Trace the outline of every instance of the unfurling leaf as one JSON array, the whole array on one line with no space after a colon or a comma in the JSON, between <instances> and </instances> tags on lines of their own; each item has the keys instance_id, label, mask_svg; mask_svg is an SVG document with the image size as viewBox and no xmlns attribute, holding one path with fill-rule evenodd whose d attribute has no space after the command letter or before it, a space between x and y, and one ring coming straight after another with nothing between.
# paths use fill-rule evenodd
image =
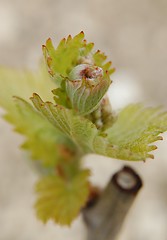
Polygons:
<instances>
[{"instance_id":1,"label":"unfurling leaf","mask_svg":"<svg viewBox=\"0 0 167 240\"><path fill-rule=\"evenodd\" d=\"M108 89L111 83L110 76L114 71L114 68L111 68L112 62L105 62L106 58L104 54L99 51L93 54L92 51L94 44L85 42L87 41L84 38L84 34L85 33L81 32L73 38L70 35L67 39L63 38L56 50L53 46L51 39L47 39L46 45L47 46L43 45L43 51L46 62L51 76L58 87L59 88L54 90L55 98L56 103L62 105L66 107L75 109L79 114L84 115L88 114L96 109L101 100L104 96Z\"/></svg>"},{"instance_id":2,"label":"unfurling leaf","mask_svg":"<svg viewBox=\"0 0 167 240\"><path fill-rule=\"evenodd\" d=\"M89 113L94 111L97 107L100 101L104 96L108 89L111 83L111 81L108 74L107 73L104 79L103 69L96 66L92 66L87 64L82 64L77 66L76 66L69 75L69 79L66 80L66 91L67 95L69 98L73 109L74 109L78 112L83 115L89 114Z\"/></svg>"},{"instance_id":3,"label":"unfurling leaf","mask_svg":"<svg viewBox=\"0 0 167 240\"><path fill-rule=\"evenodd\" d=\"M37 212L37 216L44 222L45 222L51 219L58 223L62 225L70 225L73 219L77 217L81 209L85 204L87 200L89 193L89 185L88 178L91 173L87 170L81 171L71 179L63 179L58 176L54 175L47 176L39 180L36 186L36 190L38 195L38 198L35 207Z\"/></svg>"},{"instance_id":4,"label":"unfurling leaf","mask_svg":"<svg viewBox=\"0 0 167 240\"><path fill-rule=\"evenodd\" d=\"M73 38L69 35L67 39L63 38L59 45L58 45L57 49L54 49L51 39L46 40L46 45L47 46L43 45L43 51L47 66L48 66L49 72L51 76L55 79L56 83L59 84L61 83L61 76L67 77L72 68L77 65L80 58L86 56L91 50L93 46L93 44L87 44L86 41L83 41L84 37L84 34L85 33L81 32Z\"/></svg>"},{"instance_id":5,"label":"unfurling leaf","mask_svg":"<svg viewBox=\"0 0 167 240\"><path fill-rule=\"evenodd\" d=\"M93 54L92 51L94 44L92 43L87 43L87 42L84 38L84 34L85 33L81 32L79 34L72 38L70 34L67 39L63 38L60 42L57 48L55 49L50 38L47 40L45 45L43 45L43 52L47 67L48 67L49 73L58 85L60 84L62 80L62 76L67 77L74 67L80 64L86 64L98 66L102 68L104 72L104 74L107 70L110 76L115 70L114 68L111 68L112 62L110 61L106 63L105 61L107 57L102 53L99 50Z\"/></svg>"}]
</instances>

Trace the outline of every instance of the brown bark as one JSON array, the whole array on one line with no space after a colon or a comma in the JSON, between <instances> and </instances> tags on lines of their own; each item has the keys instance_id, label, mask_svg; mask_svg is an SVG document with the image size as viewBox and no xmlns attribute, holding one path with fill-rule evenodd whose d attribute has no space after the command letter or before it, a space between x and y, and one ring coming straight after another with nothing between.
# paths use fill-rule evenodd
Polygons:
<instances>
[{"instance_id":1,"label":"brown bark","mask_svg":"<svg viewBox=\"0 0 167 240\"><path fill-rule=\"evenodd\" d=\"M88 229L88 236L87 240L113 240L117 239L119 233L126 216L132 204L133 203L138 192L142 186L142 182L140 178L132 168L125 166L122 170L118 171L112 178L103 192L99 195L95 195L95 198L90 200L90 201L84 209L83 212L83 217Z\"/></svg>"}]
</instances>

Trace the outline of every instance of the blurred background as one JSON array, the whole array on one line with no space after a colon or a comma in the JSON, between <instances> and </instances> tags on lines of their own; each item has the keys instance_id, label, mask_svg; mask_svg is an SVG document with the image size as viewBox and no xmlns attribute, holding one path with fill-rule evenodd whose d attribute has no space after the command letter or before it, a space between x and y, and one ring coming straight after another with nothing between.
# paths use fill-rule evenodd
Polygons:
<instances>
[{"instance_id":1,"label":"blurred background","mask_svg":"<svg viewBox=\"0 0 167 240\"><path fill-rule=\"evenodd\" d=\"M119 109L131 102L143 102L147 105L163 105L167 110L167 8L167 0L87 0L83 1L77 0L0 0L0 65L19 68L36 69L42 55L41 46L49 36L56 46L61 39L69 34L75 35L83 29L87 40L95 42L95 47L105 52L112 61L117 70L113 77L113 83L109 92L110 99L114 109ZM22 140L20 136L12 132L12 127L0 119L0 230L0 240L49 240L54 239L63 240L67 239L78 240L84 240L86 232L80 216L70 228L62 228L50 222L44 225L36 219L32 206L35 198L33 190L33 186L37 176L25 159L24 153L20 151L18 147ZM157 144L159 148L155 153L155 160L149 160L145 163L130 163L94 156L88 156L85 160L85 164L90 166L92 170L92 182L104 186L114 172L126 163L134 167L143 178L144 186L130 212L120 235L120 240L167 240L167 134L164 141Z\"/></svg>"}]
</instances>

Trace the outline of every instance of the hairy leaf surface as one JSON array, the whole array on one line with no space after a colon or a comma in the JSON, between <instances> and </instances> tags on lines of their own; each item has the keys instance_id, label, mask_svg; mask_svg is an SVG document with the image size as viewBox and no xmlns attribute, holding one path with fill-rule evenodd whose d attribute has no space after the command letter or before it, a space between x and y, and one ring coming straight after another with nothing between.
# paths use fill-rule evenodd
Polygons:
<instances>
[{"instance_id":1,"label":"hairy leaf surface","mask_svg":"<svg viewBox=\"0 0 167 240\"><path fill-rule=\"evenodd\" d=\"M82 115L84 115L88 114L96 109L100 101L104 96L108 89L111 83L109 76L105 76L107 77L104 79L102 78L96 86L90 86L86 83L86 79L81 85L80 81L73 81L67 80L67 92L72 104L73 108Z\"/></svg>"}]
</instances>

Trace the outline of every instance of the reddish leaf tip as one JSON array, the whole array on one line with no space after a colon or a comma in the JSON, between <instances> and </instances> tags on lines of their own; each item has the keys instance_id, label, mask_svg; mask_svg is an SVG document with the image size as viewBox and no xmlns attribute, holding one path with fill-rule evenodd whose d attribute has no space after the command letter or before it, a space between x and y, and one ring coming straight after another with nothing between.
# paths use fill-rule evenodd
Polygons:
<instances>
[{"instance_id":1,"label":"reddish leaf tip","mask_svg":"<svg viewBox=\"0 0 167 240\"><path fill-rule=\"evenodd\" d=\"M33 97L35 97L39 95L37 93L33 93Z\"/></svg>"},{"instance_id":2,"label":"reddish leaf tip","mask_svg":"<svg viewBox=\"0 0 167 240\"><path fill-rule=\"evenodd\" d=\"M46 43L53 41L50 39L52 38L48 38L46 41Z\"/></svg>"}]
</instances>

